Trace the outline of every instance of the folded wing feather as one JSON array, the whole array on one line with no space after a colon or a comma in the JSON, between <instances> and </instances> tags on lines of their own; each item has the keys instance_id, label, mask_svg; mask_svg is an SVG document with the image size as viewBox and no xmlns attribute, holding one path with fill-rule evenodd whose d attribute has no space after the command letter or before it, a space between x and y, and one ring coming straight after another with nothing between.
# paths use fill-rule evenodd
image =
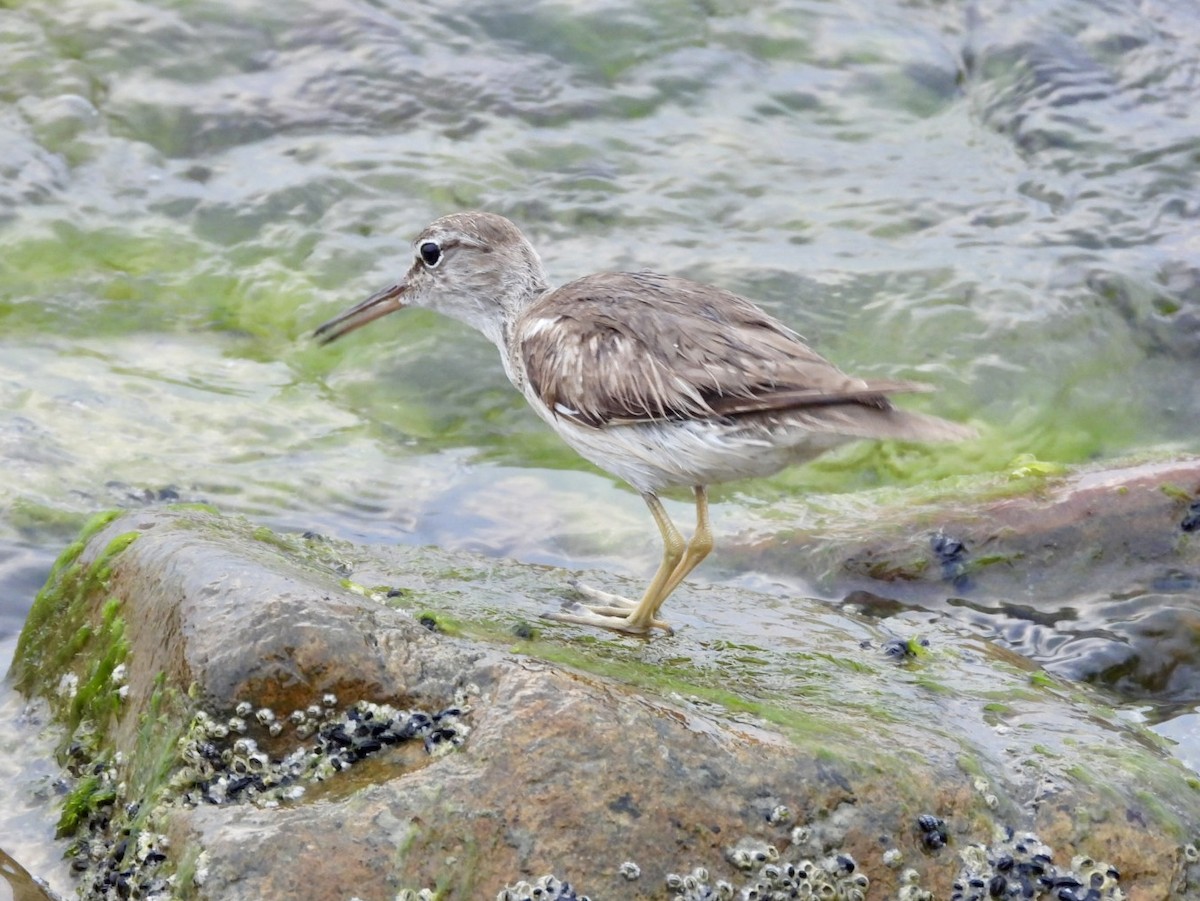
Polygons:
<instances>
[{"instance_id":1,"label":"folded wing feather","mask_svg":"<svg viewBox=\"0 0 1200 901\"><path fill-rule=\"evenodd\" d=\"M581 279L546 296L527 310L515 333L522 336L520 352L531 385L549 408L579 423L594 427L690 418L759 416L812 408L817 428L824 419L830 431L872 431L860 413L830 416L830 408L848 406L894 418L887 394L930 390L925 384L902 381L867 381L849 376L808 347L800 336L742 297L680 278L649 273L602 273Z\"/></svg>"}]
</instances>

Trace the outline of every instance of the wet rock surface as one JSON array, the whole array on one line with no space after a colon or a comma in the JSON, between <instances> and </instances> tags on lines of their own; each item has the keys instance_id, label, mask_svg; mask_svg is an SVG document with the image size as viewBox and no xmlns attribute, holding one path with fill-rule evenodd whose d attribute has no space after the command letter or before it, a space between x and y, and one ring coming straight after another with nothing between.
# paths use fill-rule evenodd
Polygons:
<instances>
[{"instance_id":1,"label":"wet rock surface","mask_svg":"<svg viewBox=\"0 0 1200 901\"><path fill-rule=\"evenodd\" d=\"M879 504L866 494L862 519L871 522L870 530L848 510L837 530L797 528L790 537L746 552L767 571L794 570L798 564L820 583L844 585L852 580L869 580L876 589L882 584L913 587L913 593L999 596L1039 603L1099 590L1112 591L1134 585L1161 584L1171 577L1179 587L1196 589L1200 565L1200 543L1192 540L1200 507L1200 458L1189 457L1067 470L1057 466L1042 472L1035 463L1014 470L1007 478L973 485L956 508L947 505L944 493L924 504L907 497L902 504Z\"/></svg>"},{"instance_id":2,"label":"wet rock surface","mask_svg":"<svg viewBox=\"0 0 1200 901\"><path fill-rule=\"evenodd\" d=\"M973 625L1058 675L1104 687L1120 699L1178 709L1200 701L1196 654L1196 610L1200 602L1200 540L1195 529L1200 498L1200 457L1185 456L1071 470L1031 463L990 481L974 481L949 505L946 497L883 499L868 494L856 499L857 509L840 509L837 521L813 523L813 513L785 503L776 515L800 526L782 534L770 524L750 528L757 536L725 551L747 569L785 576L800 573L814 590L884 615L895 606L925 608Z\"/></svg>"},{"instance_id":3,"label":"wet rock surface","mask_svg":"<svg viewBox=\"0 0 1200 901\"><path fill-rule=\"evenodd\" d=\"M44 698L71 729L62 749L71 781L61 831L71 839L84 897L327 898L788 898L1186 898L1200 876L1191 840L1200 824L1198 784L1148 732L1121 722L1083 687L1056 682L1017 657L941 622L895 616L885 624L812 601L720 592L720 603L786 605L772 641L697 624L650 642L540 622L536 615L563 596L564 573L430 550L362 548L311 537L281 536L205 510L174 510L101 519L61 562L30 618L12 675L24 692ZM684 594L714 604L714 591Z\"/></svg>"}]
</instances>

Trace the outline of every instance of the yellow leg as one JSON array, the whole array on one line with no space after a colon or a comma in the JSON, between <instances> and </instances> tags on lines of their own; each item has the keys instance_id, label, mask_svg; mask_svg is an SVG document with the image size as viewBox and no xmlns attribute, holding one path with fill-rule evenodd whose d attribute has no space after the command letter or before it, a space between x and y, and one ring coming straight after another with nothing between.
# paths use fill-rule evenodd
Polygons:
<instances>
[{"instance_id":1,"label":"yellow leg","mask_svg":"<svg viewBox=\"0 0 1200 901\"><path fill-rule=\"evenodd\" d=\"M593 605L577 605L572 609L546 614L546 618L572 623L597 626L635 634L644 634L655 628L672 631L668 624L655 618L665 600L710 552L714 544L709 520L706 488L697 485L694 489L696 508L696 530L691 540L685 543L657 496L648 492L642 496L653 516L663 541L663 557L655 574L640 600L635 603L622 597L574 583L575 589L597 603Z\"/></svg>"},{"instance_id":2,"label":"yellow leg","mask_svg":"<svg viewBox=\"0 0 1200 901\"><path fill-rule=\"evenodd\" d=\"M696 527L692 537L663 587L654 611L655 616L665 600L678 586L712 551L714 544L709 517L707 494L705 486L694 486L696 512Z\"/></svg>"},{"instance_id":3,"label":"yellow leg","mask_svg":"<svg viewBox=\"0 0 1200 901\"><path fill-rule=\"evenodd\" d=\"M669 517L660 500L653 494L647 493L642 495L653 516L663 541L663 556L658 569L637 605L628 615L627 620L630 631L644 632L648 630L662 602L670 591L671 580L687 552L683 538Z\"/></svg>"}]
</instances>

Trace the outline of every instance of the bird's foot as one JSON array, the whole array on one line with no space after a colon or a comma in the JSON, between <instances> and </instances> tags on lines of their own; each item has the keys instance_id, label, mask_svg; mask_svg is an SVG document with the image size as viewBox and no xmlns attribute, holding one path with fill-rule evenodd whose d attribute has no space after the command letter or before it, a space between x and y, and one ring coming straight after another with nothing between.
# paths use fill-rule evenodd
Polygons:
<instances>
[{"instance_id":1,"label":"bird's foot","mask_svg":"<svg viewBox=\"0 0 1200 901\"><path fill-rule=\"evenodd\" d=\"M673 628L666 622L650 617L644 620L634 617L638 604L623 597L591 588L573 580L570 585L583 596L596 603L587 605L572 601L564 602L562 609L542 614L543 618L555 621L603 628L628 634L647 635L654 628L673 635Z\"/></svg>"},{"instance_id":2,"label":"bird's foot","mask_svg":"<svg viewBox=\"0 0 1200 901\"><path fill-rule=\"evenodd\" d=\"M660 629L669 634L673 634L673 628L664 621L652 619L645 625L631 620L630 609L590 606L568 601L560 611L552 611L541 614L542 618L554 621L601 628L633 635L648 635L652 629Z\"/></svg>"},{"instance_id":3,"label":"bird's foot","mask_svg":"<svg viewBox=\"0 0 1200 901\"><path fill-rule=\"evenodd\" d=\"M637 603L622 596L599 590L591 587L577 580L571 580L567 583L577 592L589 600L606 607L624 608L626 610L631 610L637 607Z\"/></svg>"}]
</instances>

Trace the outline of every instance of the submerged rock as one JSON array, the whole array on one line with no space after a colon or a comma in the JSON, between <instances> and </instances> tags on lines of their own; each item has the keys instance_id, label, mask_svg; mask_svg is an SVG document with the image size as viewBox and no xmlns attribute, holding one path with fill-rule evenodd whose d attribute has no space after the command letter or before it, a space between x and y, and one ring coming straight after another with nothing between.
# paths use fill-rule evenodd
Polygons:
<instances>
[{"instance_id":1,"label":"submerged rock","mask_svg":"<svg viewBox=\"0 0 1200 901\"><path fill-rule=\"evenodd\" d=\"M1188 539L1197 528L1200 505L1200 458L1192 457L1077 468L1020 466L1005 479L976 480L957 502L948 502L943 493L922 505L910 493L888 499L865 492L853 498L860 508L842 509L837 529L824 522L812 527L790 528L782 536L770 524L760 529L760 542L737 551L744 561L765 572L802 572L824 586L856 584L875 589L888 584L914 599L949 594L1008 598L1032 604L1055 604L1068 597L1153 585L1174 574L1192 579L1181 588L1200 587L1200 542ZM773 514L791 524L812 518L783 504Z\"/></svg>"},{"instance_id":2,"label":"submerged rock","mask_svg":"<svg viewBox=\"0 0 1200 901\"><path fill-rule=\"evenodd\" d=\"M813 519L821 500L783 501L771 509L773 518L741 529L738 546L724 546L725 554L738 560L737 567L837 598L881 617L918 606L989 632L1000 642L1056 674L1107 689L1118 699L1140 706L1177 711L1200 703L1200 657L1196 650L1196 610L1200 602L1200 545L1194 525L1200 500L1200 457L1181 456L1165 460L1112 462L1076 468L1025 463L1007 475L964 481L953 500L926 492L865 492L839 498L838 516Z\"/></svg>"},{"instance_id":3,"label":"submerged rock","mask_svg":"<svg viewBox=\"0 0 1200 901\"><path fill-rule=\"evenodd\" d=\"M541 568L412 548L372 549L273 533L205 510L175 510L100 519L60 562L30 616L11 674L23 692L45 698L67 726L62 753L72 786L60 824L78 862L82 897L311 898L622 898L929 897L1160 898L1196 891L1200 870L1187 849L1200 824L1199 783L1149 733L1115 718L1087 688L1054 681L1016 656L940 624L895 617L888 625L914 632L898 656L878 623L805 599L766 598L727 589L690 592L734 612L756 604L778 608L771 633L692 623L674 636L647 641L534 622L561 594L564 576Z\"/></svg>"}]
</instances>

